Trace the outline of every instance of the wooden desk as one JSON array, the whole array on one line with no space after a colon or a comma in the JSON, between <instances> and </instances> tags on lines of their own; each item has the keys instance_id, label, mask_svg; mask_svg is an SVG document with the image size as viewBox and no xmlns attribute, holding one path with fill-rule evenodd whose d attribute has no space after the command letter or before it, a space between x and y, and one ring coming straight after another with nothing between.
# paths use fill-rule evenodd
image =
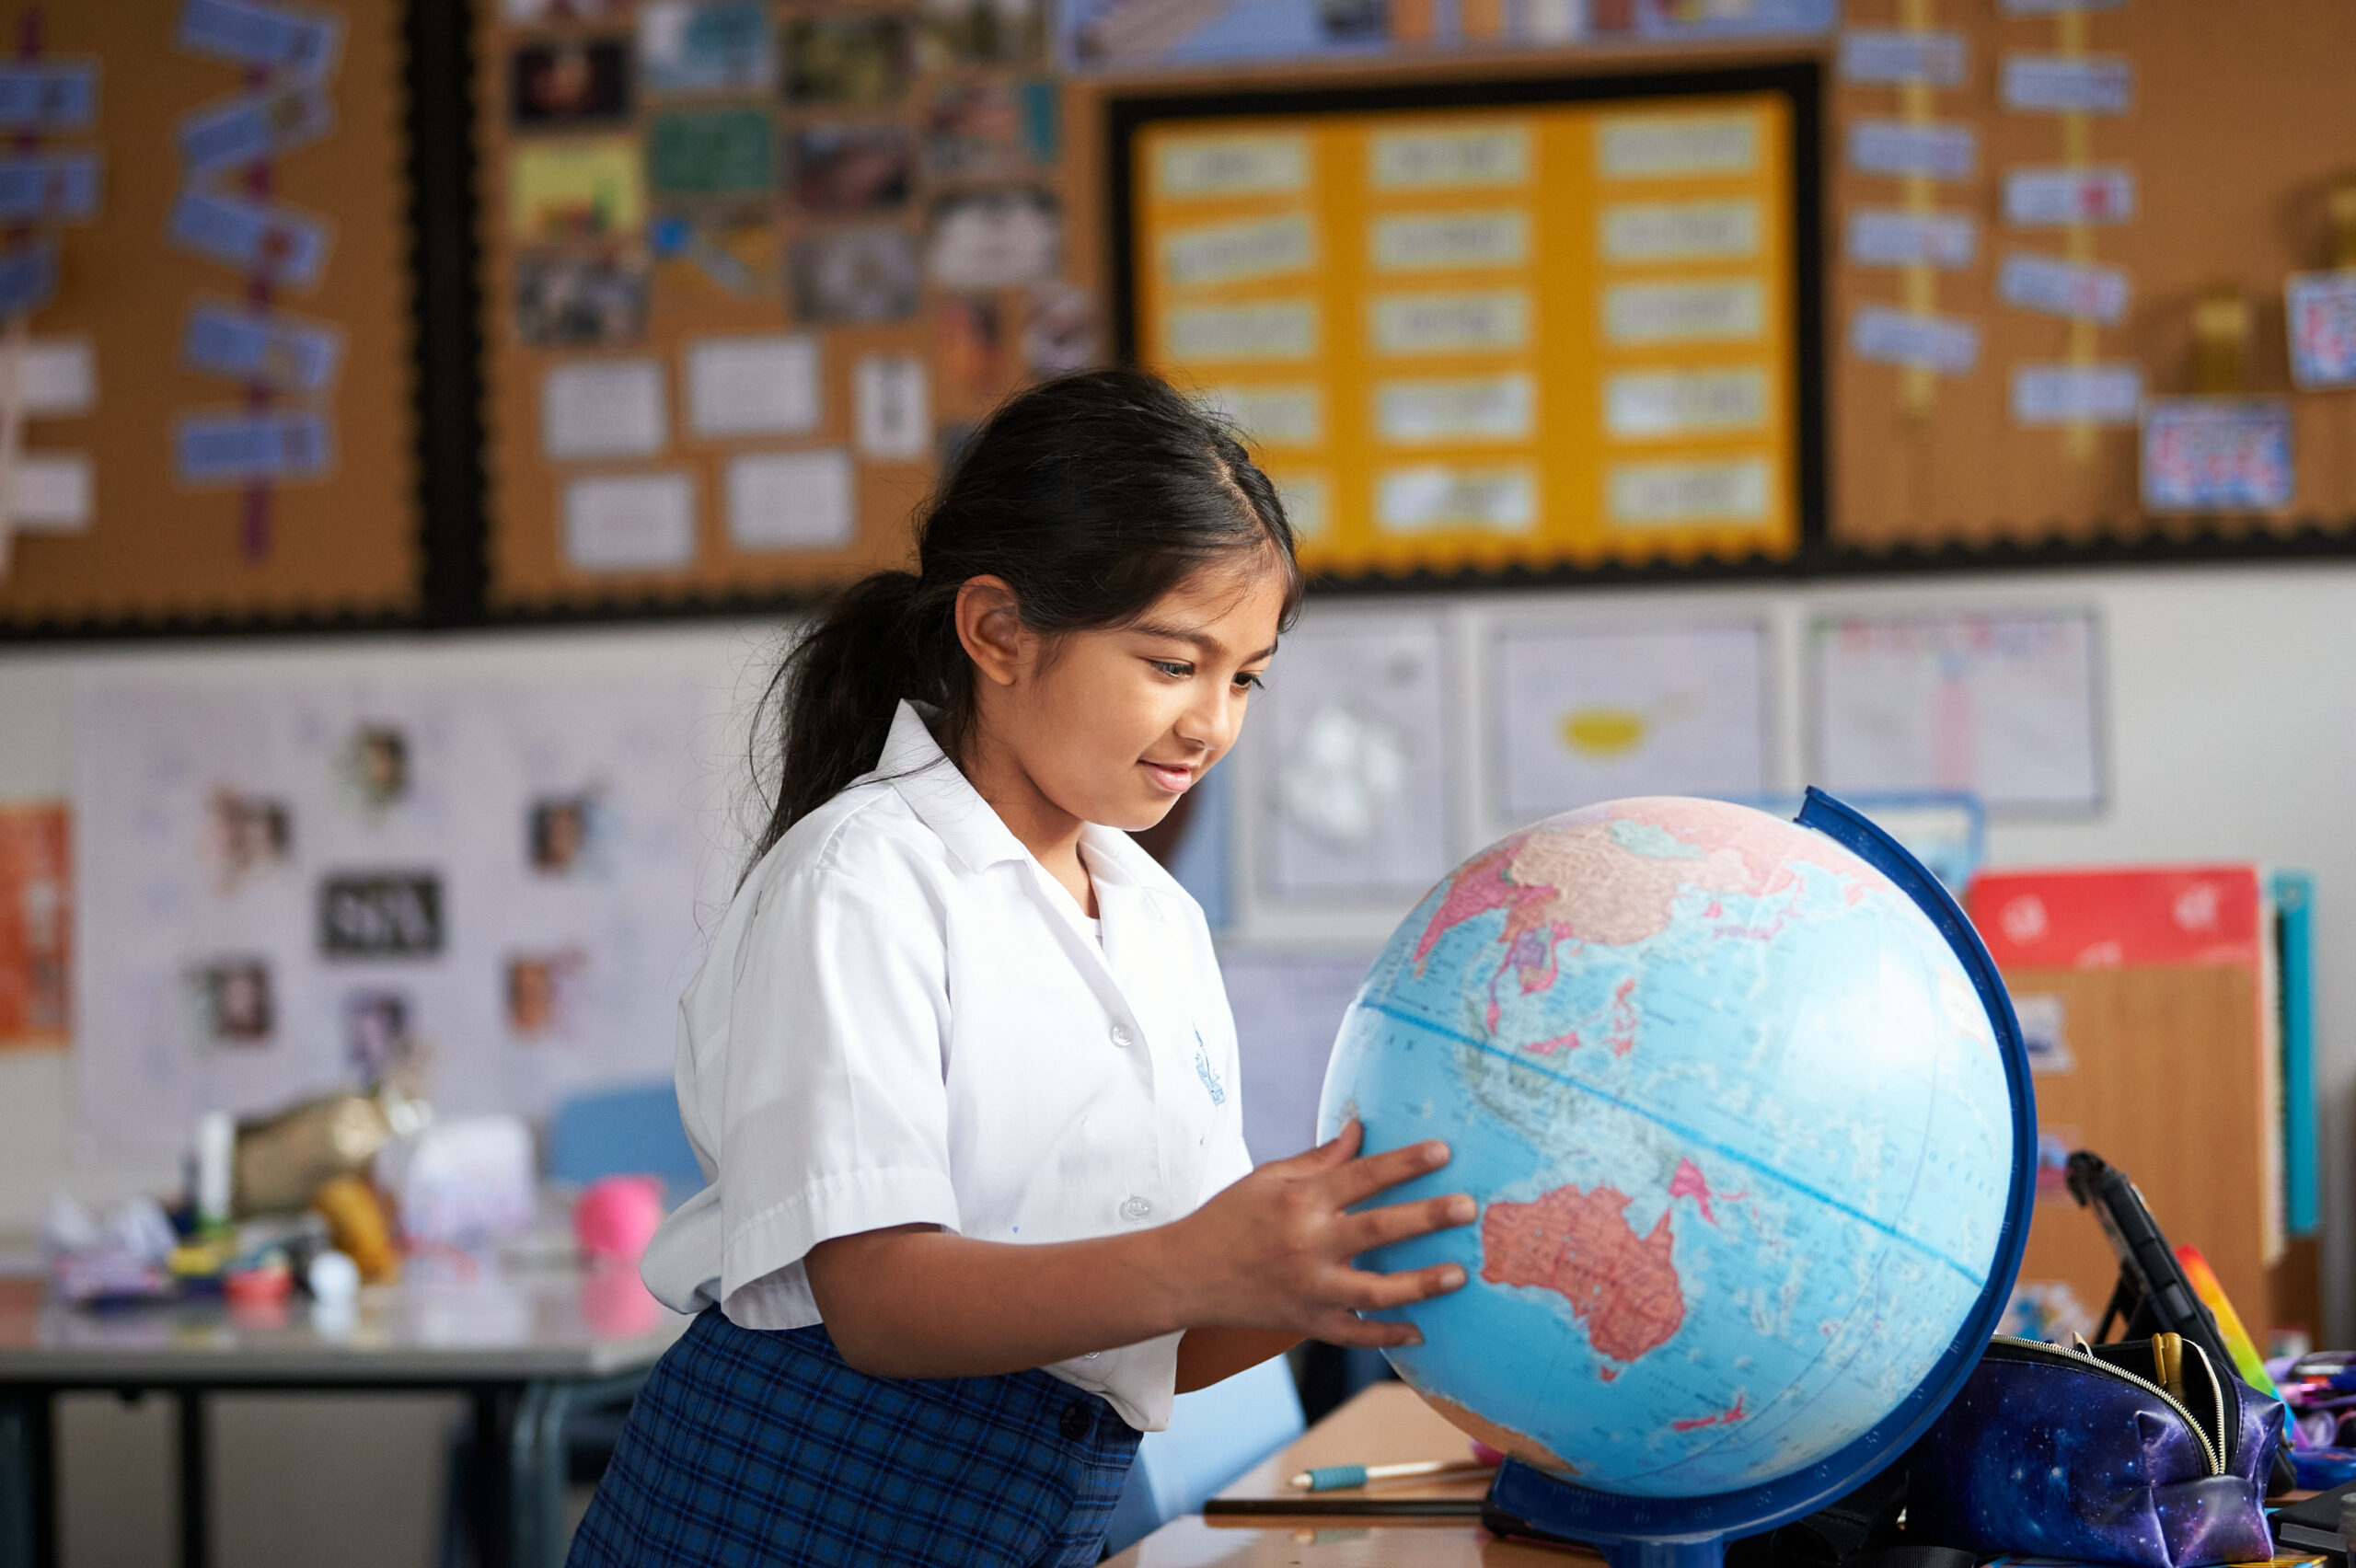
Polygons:
<instances>
[{"instance_id":1,"label":"wooden desk","mask_svg":"<svg viewBox=\"0 0 2356 1568\"><path fill-rule=\"evenodd\" d=\"M1378 1463L1470 1456L1469 1439L1399 1382L1369 1387L1278 1455L1249 1472L1211 1502L1230 1511L1174 1520L1110 1562L1108 1568L1594 1568L1600 1561L1585 1553L1497 1540L1475 1522L1486 1478L1375 1484L1358 1495L1400 1505L1397 1512L1375 1517L1232 1511L1300 1497L1284 1481L1302 1469L1334 1463Z\"/></svg>"}]
</instances>

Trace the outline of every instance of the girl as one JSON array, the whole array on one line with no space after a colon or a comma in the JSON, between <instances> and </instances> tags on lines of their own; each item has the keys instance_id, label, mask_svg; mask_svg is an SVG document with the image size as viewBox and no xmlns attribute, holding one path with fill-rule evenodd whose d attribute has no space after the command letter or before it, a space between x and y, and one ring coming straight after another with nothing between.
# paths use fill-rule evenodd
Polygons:
<instances>
[{"instance_id":1,"label":"girl","mask_svg":"<svg viewBox=\"0 0 2356 1568\"><path fill-rule=\"evenodd\" d=\"M1357 1253L1472 1218L1467 1196L1350 1210L1449 1158L1438 1143L1356 1159L1359 1133L1253 1172L1242 1139L1234 1031L1200 909L1123 831L1149 827L1227 751L1301 591L1289 527L1271 484L1220 427L1148 374L1108 369L1042 385L1007 403L976 437L922 523L917 572L878 572L846 592L789 655L777 678L775 812L683 1009L676 1076L684 1121L710 1183L667 1220L642 1265L651 1289L696 1321L650 1376L572 1550L572 1563L1093 1563L1140 1432L1166 1425L1174 1391L1215 1382L1310 1335L1348 1345L1414 1343L1412 1327L1358 1318L1460 1286L1455 1265L1383 1275L1352 1268Z\"/></svg>"}]
</instances>

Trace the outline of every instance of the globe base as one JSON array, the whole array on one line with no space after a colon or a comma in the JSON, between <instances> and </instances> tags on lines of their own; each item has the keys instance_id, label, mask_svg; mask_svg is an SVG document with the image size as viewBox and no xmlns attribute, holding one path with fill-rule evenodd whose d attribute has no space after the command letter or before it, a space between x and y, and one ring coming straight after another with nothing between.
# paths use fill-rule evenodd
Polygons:
<instances>
[{"instance_id":1,"label":"globe base","mask_svg":"<svg viewBox=\"0 0 2356 1568\"><path fill-rule=\"evenodd\" d=\"M1715 1531L1680 1533L1680 1524L1691 1528L1691 1513L1672 1499L1657 1502L1612 1498L1557 1479L1509 1458L1502 1466L1492 1491L1492 1504L1542 1531L1587 1544L1600 1553L1611 1568L1722 1568L1728 1535ZM1599 1522L1599 1513L1620 1513L1623 1522L1606 1527ZM1642 1526L1659 1525L1637 1533L1627 1527L1641 1521Z\"/></svg>"}]
</instances>

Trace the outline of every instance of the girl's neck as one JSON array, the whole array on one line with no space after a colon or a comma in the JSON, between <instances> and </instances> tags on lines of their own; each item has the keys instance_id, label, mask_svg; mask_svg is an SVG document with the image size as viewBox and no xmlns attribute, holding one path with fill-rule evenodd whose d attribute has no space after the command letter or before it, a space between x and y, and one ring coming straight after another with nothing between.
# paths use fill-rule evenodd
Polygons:
<instances>
[{"instance_id":1,"label":"girl's neck","mask_svg":"<svg viewBox=\"0 0 2356 1568\"><path fill-rule=\"evenodd\" d=\"M955 762L970 784L1041 866L1073 897L1088 918L1098 917L1094 887L1079 852L1083 821L1055 803L1040 789L1010 749L990 744L983 734L976 733Z\"/></svg>"}]
</instances>

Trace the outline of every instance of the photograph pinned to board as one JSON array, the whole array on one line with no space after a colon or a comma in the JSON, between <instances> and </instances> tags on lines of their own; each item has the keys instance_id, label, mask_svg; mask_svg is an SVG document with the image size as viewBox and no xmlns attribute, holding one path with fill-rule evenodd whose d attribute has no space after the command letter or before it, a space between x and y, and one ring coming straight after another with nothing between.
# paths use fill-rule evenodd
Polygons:
<instances>
[{"instance_id":1,"label":"photograph pinned to board","mask_svg":"<svg viewBox=\"0 0 2356 1568\"><path fill-rule=\"evenodd\" d=\"M913 67L912 42L907 19L897 16L793 17L787 24L784 94L789 104L882 106L898 101L907 89Z\"/></svg>"},{"instance_id":2,"label":"photograph pinned to board","mask_svg":"<svg viewBox=\"0 0 2356 1568\"><path fill-rule=\"evenodd\" d=\"M1038 63L1044 56L1047 30L1045 0L919 0L918 39L918 68L930 72L966 65L1009 65Z\"/></svg>"},{"instance_id":3,"label":"photograph pinned to board","mask_svg":"<svg viewBox=\"0 0 2356 1568\"><path fill-rule=\"evenodd\" d=\"M1030 290L1026 298L1022 340L1024 362L1030 372L1043 376L1067 374L1097 364L1102 350L1095 295L1080 285L1051 281Z\"/></svg>"},{"instance_id":4,"label":"photograph pinned to board","mask_svg":"<svg viewBox=\"0 0 2356 1568\"><path fill-rule=\"evenodd\" d=\"M1978 796L1990 812L2095 810L2104 803L2099 622L2089 608L1914 617L1819 615L1809 627L1811 780L1837 794L1966 792Z\"/></svg>"},{"instance_id":5,"label":"photograph pinned to board","mask_svg":"<svg viewBox=\"0 0 2356 1568\"><path fill-rule=\"evenodd\" d=\"M821 123L792 130L787 137L787 189L795 206L806 213L828 216L853 216L892 211L907 204L910 191L915 159L914 144L907 128L896 124Z\"/></svg>"},{"instance_id":6,"label":"photograph pinned to board","mask_svg":"<svg viewBox=\"0 0 2356 1568\"><path fill-rule=\"evenodd\" d=\"M775 86L778 52L765 0L644 0L638 11L637 36L640 75L646 91L657 94L766 94Z\"/></svg>"},{"instance_id":7,"label":"photograph pinned to board","mask_svg":"<svg viewBox=\"0 0 2356 1568\"><path fill-rule=\"evenodd\" d=\"M790 280L796 318L810 325L854 325L902 320L915 315L920 292L916 237L898 228L876 226L811 235L794 240L790 254Z\"/></svg>"},{"instance_id":8,"label":"photograph pinned to board","mask_svg":"<svg viewBox=\"0 0 2356 1568\"><path fill-rule=\"evenodd\" d=\"M2148 400L2142 409L2142 489L2144 506L2155 512L2197 513L2276 512L2291 507L2297 489L2292 444L2293 418L2287 400L2269 398L2180 398Z\"/></svg>"},{"instance_id":9,"label":"photograph pinned to board","mask_svg":"<svg viewBox=\"0 0 2356 1568\"><path fill-rule=\"evenodd\" d=\"M772 150L774 135L769 115L760 109L738 108L676 110L651 116L646 128L647 181L653 198L667 205L728 200L766 210L774 179Z\"/></svg>"},{"instance_id":10,"label":"photograph pinned to board","mask_svg":"<svg viewBox=\"0 0 2356 1568\"><path fill-rule=\"evenodd\" d=\"M933 282L945 288L979 290L1034 284L1053 280L1058 271L1061 245L1061 205L1052 193L1037 188L1016 188L953 195L935 200L931 210L930 273Z\"/></svg>"},{"instance_id":11,"label":"photograph pinned to board","mask_svg":"<svg viewBox=\"0 0 2356 1568\"><path fill-rule=\"evenodd\" d=\"M1003 319L999 302L991 296L953 294L941 297L933 306L932 343L945 398L967 405L990 400L1005 389L1007 378Z\"/></svg>"},{"instance_id":12,"label":"photograph pinned to board","mask_svg":"<svg viewBox=\"0 0 2356 1568\"><path fill-rule=\"evenodd\" d=\"M1379 622L1338 616L1310 619L1287 637L1269 677L1258 742L1254 835L1264 890L1277 900L1311 901L1379 894L1419 895L1448 869L1454 773L1447 624L1436 617L1399 617Z\"/></svg>"},{"instance_id":13,"label":"photograph pinned to board","mask_svg":"<svg viewBox=\"0 0 2356 1568\"><path fill-rule=\"evenodd\" d=\"M642 233L646 219L646 200L641 144L632 136L595 136L525 142L510 149L506 171L509 237L520 243L563 243L636 238Z\"/></svg>"},{"instance_id":14,"label":"photograph pinned to board","mask_svg":"<svg viewBox=\"0 0 2356 1568\"><path fill-rule=\"evenodd\" d=\"M69 1044L74 916L74 885L69 808L64 801L0 801L0 1050L64 1048Z\"/></svg>"},{"instance_id":15,"label":"photograph pinned to board","mask_svg":"<svg viewBox=\"0 0 2356 1568\"><path fill-rule=\"evenodd\" d=\"M519 130L573 129L626 122L631 112L629 44L620 38L584 38L537 41L518 46L510 54L509 104L512 121Z\"/></svg>"},{"instance_id":16,"label":"photograph pinned to board","mask_svg":"<svg viewBox=\"0 0 2356 1568\"><path fill-rule=\"evenodd\" d=\"M606 254L582 254L566 250L519 255L514 265L513 321L517 337L526 345L552 348L596 348L633 346L643 339L648 304L649 267L644 253L633 249Z\"/></svg>"},{"instance_id":17,"label":"photograph pinned to board","mask_svg":"<svg viewBox=\"0 0 2356 1568\"><path fill-rule=\"evenodd\" d=\"M1017 83L994 82L948 83L938 87L924 112L924 161L929 173L964 179L1004 179L1034 175L1053 167L1058 156L1060 99L1056 82L1040 77Z\"/></svg>"},{"instance_id":18,"label":"photograph pinned to board","mask_svg":"<svg viewBox=\"0 0 2356 1568\"><path fill-rule=\"evenodd\" d=\"M1727 625L1565 630L1530 627L1500 630L1489 650L1489 727L1496 741L1496 807L1502 817L1517 825L1598 801L1645 795L1756 796L1767 788L1769 653L1765 628L1753 621Z\"/></svg>"}]
</instances>

